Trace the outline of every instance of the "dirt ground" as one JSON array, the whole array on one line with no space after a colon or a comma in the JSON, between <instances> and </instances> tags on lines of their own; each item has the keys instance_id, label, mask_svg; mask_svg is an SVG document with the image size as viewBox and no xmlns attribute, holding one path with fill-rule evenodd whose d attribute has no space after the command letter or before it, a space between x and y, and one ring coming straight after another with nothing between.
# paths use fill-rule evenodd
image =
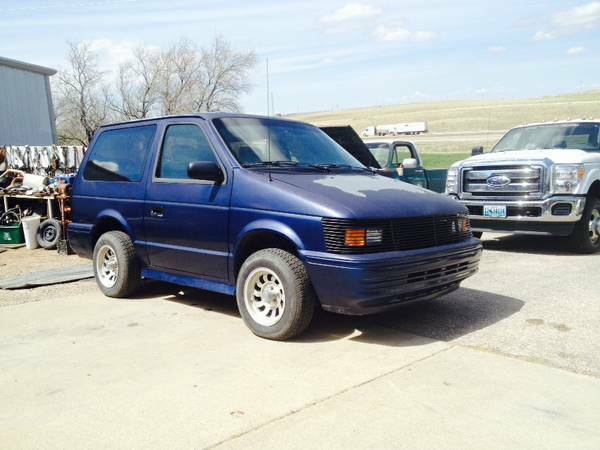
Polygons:
<instances>
[{"instance_id":1,"label":"dirt ground","mask_svg":"<svg viewBox=\"0 0 600 450\"><path fill-rule=\"evenodd\" d=\"M32 251L23 247L16 249L8 249L0 254L0 279L5 279L15 277L34 272L50 270L54 268L71 267L86 264L92 264L89 260L81 258L76 255L59 255L56 250L46 250L39 248ZM90 284L94 280L85 280L80 282L41 287L32 289L14 290L0 290L0 307L41 300L62 295L66 296L73 295L83 292L82 288Z\"/></svg>"}]
</instances>

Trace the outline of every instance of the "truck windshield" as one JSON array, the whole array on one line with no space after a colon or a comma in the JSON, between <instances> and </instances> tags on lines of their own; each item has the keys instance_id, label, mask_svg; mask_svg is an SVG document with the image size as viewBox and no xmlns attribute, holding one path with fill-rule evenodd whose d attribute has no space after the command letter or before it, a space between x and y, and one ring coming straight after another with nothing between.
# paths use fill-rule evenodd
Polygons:
<instances>
[{"instance_id":1,"label":"truck windshield","mask_svg":"<svg viewBox=\"0 0 600 450\"><path fill-rule=\"evenodd\" d=\"M229 149L242 166L249 167L260 167L268 164L279 168L308 167L324 166L333 167L366 168L362 164L319 129L307 124L275 119L238 117L227 117L213 120L214 125Z\"/></svg>"},{"instance_id":2,"label":"truck windshield","mask_svg":"<svg viewBox=\"0 0 600 450\"><path fill-rule=\"evenodd\" d=\"M523 127L510 130L496 145L492 151L496 152L522 150L551 149L578 149L586 151L600 151L599 132L600 124L590 123L569 123L567 124L547 124Z\"/></svg>"}]
</instances>

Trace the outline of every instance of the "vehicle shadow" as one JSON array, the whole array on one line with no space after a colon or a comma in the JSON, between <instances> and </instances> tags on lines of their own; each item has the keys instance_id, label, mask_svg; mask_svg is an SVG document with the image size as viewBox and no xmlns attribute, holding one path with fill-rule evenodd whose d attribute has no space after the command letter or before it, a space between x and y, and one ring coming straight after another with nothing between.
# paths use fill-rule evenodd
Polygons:
<instances>
[{"instance_id":1,"label":"vehicle shadow","mask_svg":"<svg viewBox=\"0 0 600 450\"><path fill-rule=\"evenodd\" d=\"M462 288L446 296L435 300L415 303L403 306L391 312L366 316L346 316L318 310L307 331L288 343L328 342L343 339L348 339L358 342L397 347L424 345L434 340L451 341L465 335L493 325L518 312L525 303L521 300L476 289ZM158 298L209 311L236 317L240 317L237 307L235 297L198 290L160 282L147 282L135 298ZM240 318L240 327L244 325Z\"/></svg>"},{"instance_id":2,"label":"vehicle shadow","mask_svg":"<svg viewBox=\"0 0 600 450\"><path fill-rule=\"evenodd\" d=\"M361 317L344 316L323 312L319 314L307 332L296 340L302 342L316 342L342 338L355 334L350 338L354 341L394 346L410 346L426 344L433 340L451 341L465 335L493 325L518 312L525 303L521 300L476 289L461 288L451 294L438 299L410 304L390 312Z\"/></svg>"},{"instance_id":3,"label":"vehicle shadow","mask_svg":"<svg viewBox=\"0 0 600 450\"><path fill-rule=\"evenodd\" d=\"M563 237L540 236L532 235L497 235L486 232L483 236L482 243L485 250L504 251L508 252L521 253L572 256L586 256L574 252L571 248L567 238Z\"/></svg>"}]
</instances>

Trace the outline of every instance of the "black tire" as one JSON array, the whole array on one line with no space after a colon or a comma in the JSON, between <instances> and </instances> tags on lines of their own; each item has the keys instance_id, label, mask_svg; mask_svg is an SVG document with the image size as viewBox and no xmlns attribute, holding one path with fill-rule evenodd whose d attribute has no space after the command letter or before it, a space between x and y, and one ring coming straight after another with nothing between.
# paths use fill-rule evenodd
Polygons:
<instances>
[{"instance_id":1,"label":"black tire","mask_svg":"<svg viewBox=\"0 0 600 450\"><path fill-rule=\"evenodd\" d=\"M62 239L63 232L62 225L59 220L53 219L46 219L41 223L36 236L38 244L45 249L55 249L60 239Z\"/></svg>"},{"instance_id":2,"label":"black tire","mask_svg":"<svg viewBox=\"0 0 600 450\"><path fill-rule=\"evenodd\" d=\"M132 242L130 238L126 233L119 231L110 231L100 236L95 246L93 256L93 264L96 281L99 288L107 297L120 298L126 297L134 293L139 287L141 283L141 268ZM106 272L102 270L100 258L104 260L108 251L108 248L116 258L117 268L116 274L114 277L114 284L108 284L103 281Z\"/></svg>"},{"instance_id":3,"label":"black tire","mask_svg":"<svg viewBox=\"0 0 600 450\"><path fill-rule=\"evenodd\" d=\"M590 231L590 223L593 217L597 217L600 212L600 199L593 197L587 197L586 204L582 217L576 224L574 230L569 239L573 250L582 254L591 254L600 251L600 238L597 231L595 234Z\"/></svg>"},{"instance_id":4,"label":"black tire","mask_svg":"<svg viewBox=\"0 0 600 450\"><path fill-rule=\"evenodd\" d=\"M473 231L472 234L472 236L478 239L482 239L481 238L483 234L483 232L479 232Z\"/></svg>"},{"instance_id":5,"label":"black tire","mask_svg":"<svg viewBox=\"0 0 600 450\"><path fill-rule=\"evenodd\" d=\"M309 325L313 317L317 300L304 265L300 259L290 253L280 249L271 248L258 251L250 256L243 264L238 275L236 293L238 309L246 325L256 336L274 340L285 340L296 336L303 332ZM280 282L283 288L285 303L281 316L277 322L271 325L264 325L255 320L245 300L246 283L252 284L249 278L255 273L264 269L271 271Z\"/></svg>"}]
</instances>

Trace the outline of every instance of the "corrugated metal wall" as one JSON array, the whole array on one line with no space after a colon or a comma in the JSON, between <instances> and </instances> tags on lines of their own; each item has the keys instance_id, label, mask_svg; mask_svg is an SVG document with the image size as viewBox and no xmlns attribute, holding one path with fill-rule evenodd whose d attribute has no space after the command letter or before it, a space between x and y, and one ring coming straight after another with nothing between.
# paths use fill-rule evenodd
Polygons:
<instances>
[{"instance_id":1,"label":"corrugated metal wall","mask_svg":"<svg viewBox=\"0 0 600 450\"><path fill-rule=\"evenodd\" d=\"M0 64L0 145L47 145L56 144L55 139L48 80L46 75L5 66Z\"/></svg>"}]
</instances>

